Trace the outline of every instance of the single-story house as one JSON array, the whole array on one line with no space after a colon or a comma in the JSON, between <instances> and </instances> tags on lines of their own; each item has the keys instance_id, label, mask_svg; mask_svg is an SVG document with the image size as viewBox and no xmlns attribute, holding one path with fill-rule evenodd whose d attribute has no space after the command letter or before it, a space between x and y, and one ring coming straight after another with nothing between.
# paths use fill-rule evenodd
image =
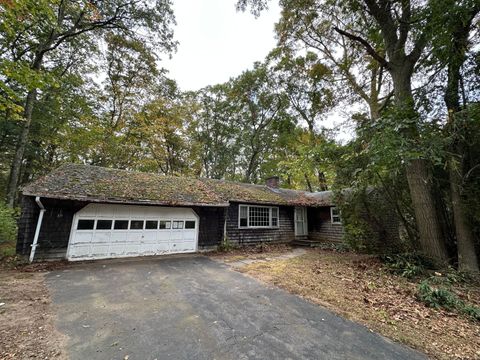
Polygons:
<instances>
[{"instance_id":1,"label":"single-story house","mask_svg":"<svg viewBox=\"0 0 480 360\"><path fill-rule=\"evenodd\" d=\"M269 178L264 186L213 179L166 176L150 173L135 172L87 165L66 164L24 187L22 192L17 249L18 254L30 255L31 259L60 258L79 260L194 252L215 249L224 242L240 245L259 243L289 242L297 240L341 241L343 233L339 215L333 204L333 194L328 191L315 193L279 188L278 177Z\"/></svg>"}]
</instances>

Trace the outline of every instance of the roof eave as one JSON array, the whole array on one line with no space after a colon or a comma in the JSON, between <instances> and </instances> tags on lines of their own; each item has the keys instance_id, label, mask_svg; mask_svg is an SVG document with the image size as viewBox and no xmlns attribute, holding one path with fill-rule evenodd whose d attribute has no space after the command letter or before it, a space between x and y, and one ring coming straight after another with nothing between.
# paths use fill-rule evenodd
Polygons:
<instances>
[{"instance_id":1,"label":"roof eave","mask_svg":"<svg viewBox=\"0 0 480 360\"><path fill-rule=\"evenodd\" d=\"M26 190L22 191L22 195L29 196L37 196L45 198L55 199L60 200L81 201L101 203L123 204L138 205L146 205L169 206L187 206L210 207L227 207L230 205L229 202L216 203L206 203L184 202L180 201L174 202L165 201L145 200L126 199L110 198L103 198L84 196L78 196L64 195L45 193L24 191Z\"/></svg>"}]
</instances>

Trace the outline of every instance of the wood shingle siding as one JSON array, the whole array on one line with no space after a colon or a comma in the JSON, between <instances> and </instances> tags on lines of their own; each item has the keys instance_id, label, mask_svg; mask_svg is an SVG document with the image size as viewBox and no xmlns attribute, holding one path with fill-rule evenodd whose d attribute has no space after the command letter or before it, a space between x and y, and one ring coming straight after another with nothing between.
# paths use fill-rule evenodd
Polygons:
<instances>
[{"instance_id":1,"label":"wood shingle siding","mask_svg":"<svg viewBox=\"0 0 480 360\"><path fill-rule=\"evenodd\" d=\"M330 242L334 242L339 243L343 241L344 230L342 224L332 224L331 219L330 207L321 207L319 208L309 208L307 214L308 219L309 239L317 241Z\"/></svg>"},{"instance_id":2,"label":"wood shingle siding","mask_svg":"<svg viewBox=\"0 0 480 360\"><path fill-rule=\"evenodd\" d=\"M74 214L86 205L87 203L75 201L68 201L42 198L41 200L46 210L43 219L38 240L38 245L35 256L37 259L48 258L65 258ZM28 255L30 252L39 213L38 205L35 202L34 197L24 196L22 199L22 212L19 223L19 228L17 244L17 252L23 255Z\"/></svg>"},{"instance_id":3,"label":"wood shingle siding","mask_svg":"<svg viewBox=\"0 0 480 360\"><path fill-rule=\"evenodd\" d=\"M210 249L221 244L223 238L224 224L225 208L205 207L193 207L193 209L199 217L199 229L198 248L202 250L205 249Z\"/></svg>"},{"instance_id":4,"label":"wood shingle siding","mask_svg":"<svg viewBox=\"0 0 480 360\"><path fill-rule=\"evenodd\" d=\"M227 235L228 239L232 244L243 245L267 242L275 242L279 243L292 241L295 237L294 230L294 207L283 206L279 206L279 228L239 228L238 221L239 203L232 203L228 208L227 217Z\"/></svg>"},{"instance_id":5,"label":"wood shingle siding","mask_svg":"<svg viewBox=\"0 0 480 360\"><path fill-rule=\"evenodd\" d=\"M36 225L39 214L39 207L35 202L34 197L26 196L22 196L20 202L21 212L20 216L18 220L18 232L16 248L16 253L23 255L28 255L30 252L31 245L33 241Z\"/></svg>"}]
</instances>

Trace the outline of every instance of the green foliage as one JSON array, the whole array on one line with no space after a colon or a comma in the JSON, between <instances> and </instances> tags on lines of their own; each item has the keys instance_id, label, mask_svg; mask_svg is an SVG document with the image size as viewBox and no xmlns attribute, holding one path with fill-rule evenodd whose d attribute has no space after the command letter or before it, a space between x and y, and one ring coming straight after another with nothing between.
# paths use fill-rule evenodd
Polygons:
<instances>
[{"instance_id":1,"label":"green foliage","mask_svg":"<svg viewBox=\"0 0 480 360\"><path fill-rule=\"evenodd\" d=\"M342 219L344 231L344 235L343 239L346 244L351 248L356 251L365 252L363 251L372 252L373 250L374 244L378 242L378 235L373 232L373 231L365 221L344 215L345 211L342 211Z\"/></svg>"},{"instance_id":2,"label":"green foliage","mask_svg":"<svg viewBox=\"0 0 480 360\"><path fill-rule=\"evenodd\" d=\"M232 250L236 248L235 244L232 243L228 237L224 237L224 238L221 243L217 248L218 251L223 252L227 252Z\"/></svg>"},{"instance_id":3,"label":"green foliage","mask_svg":"<svg viewBox=\"0 0 480 360\"><path fill-rule=\"evenodd\" d=\"M15 210L9 208L2 202L0 202L0 244L5 243L15 243L17 235L17 227L16 218L17 214Z\"/></svg>"},{"instance_id":4,"label":"green foliage","mask_svg":"<svg viewBox=\"0 0 480 360\"><path fill-rule=\"evenodd\" d=\"M345 243L321 243L317 245L314 247L324 250L331 250L333 251L342 253L347 252L354 250L354 249L347 244Z\"/></svg>"},{"instance_id":5,"label":"green foliage","mask_svg":"<svg viewBox=\"0 0 480 360\"><path fill-rule=\"evenodd\" d=\"M418 300L424 303L429 307L432 307L438 309L443 308L450 311L455 311L466 316L475 321L480 321L480 307L469 304L462 300L450 290L444 287L432 287L427 280L423 280L418 286L416 295Z\"/></svg>"},{"instance_id":6,"label":"green foliage","mask_svg":"<svg viewBox=\"0 0 480 360\"><path fill-rule=\"evenodd\" d=\"M409 279L413 279L425 274L427 269L431 268L432 264L427 260L423 257L417 254L413 253L404 253L400 254L395 254L385 255L381 257L387 268L393 273Z\"/></svg>"}]
</instances>

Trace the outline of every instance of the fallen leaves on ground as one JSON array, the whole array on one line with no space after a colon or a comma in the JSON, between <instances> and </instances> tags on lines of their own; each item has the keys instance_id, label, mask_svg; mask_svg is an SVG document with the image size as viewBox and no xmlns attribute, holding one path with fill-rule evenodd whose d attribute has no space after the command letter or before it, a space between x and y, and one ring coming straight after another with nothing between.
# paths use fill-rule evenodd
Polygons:
<instances>
[{"instance_id":1,"label":"fallen leaves on ground","mask_svg":"<svg viewBox=\"0 0 480 360\"><path fill-rule=\"evenodd\" d=\"M29 273L7 270L0 270L0 303L4 303L0 308L0 359L55 359L60 360L68 358L64 349L65 337L55 330L51 306L51 300L44 279L44 273Z\"/></svg>"},{"instance_id":2,"label":"fallen leaves on ground","mask_svg":"<svg viewBox=\"0 0 480 360\"><path fill-rule=\"evenodd\" d=\"M305 255L290 259L251 263L237 270L280 287L330 309L342 316L365 325L372 330L392 339L406 344L426 353L433 358L442 359L480 359L480 324L455 313L429 308L417 300L415 296L417 284L389 273L378 259L370 256L321 250L311 250ZM463 286L455 290L464 298L474 299L473 303L480 301L480 288Z\"/></svg>"},{"instance_id":3,"label":"fallen leaves on ground","mask_svg":"<svg viewBox=\"0 0 480 360\"><path fill-rule=\"evenodd\" d=\"M211 252L207 254L209 256L213 258L217 258L227 263L238 261L246 259L264 259L273 257L288 253L292 251L292 247L287 244L260 244L253 246L244 246L236 248L226 251L221 251Z\"/></svg>"}]
</instances>

